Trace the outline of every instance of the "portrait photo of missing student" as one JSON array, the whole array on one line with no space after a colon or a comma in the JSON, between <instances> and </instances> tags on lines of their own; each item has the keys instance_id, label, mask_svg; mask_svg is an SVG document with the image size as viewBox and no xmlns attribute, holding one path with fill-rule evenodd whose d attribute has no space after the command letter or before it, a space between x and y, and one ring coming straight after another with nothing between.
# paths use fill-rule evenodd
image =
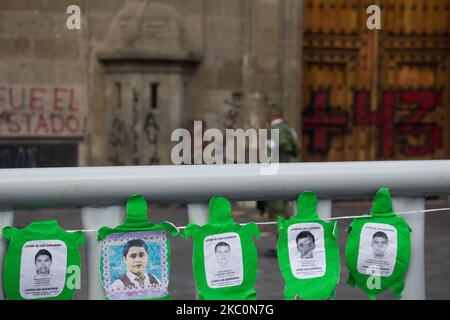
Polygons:
<instances>
[{"instance_id":1,"label":"portrait photo of missing student","mask_svg":"<svg viewBox=\"0 0 450 320\"><path fill-rule=\"evenodd\" d=\"M20 276L20 293L22 297L27 299L55 297L61 293L65 285L67 261L67 247L61 240L34 240L26 243L23 247L22 252Z\"/></svg>"},{"instance_id":2,"label":"portrait photo of missing student","mask_svg":"<svg viewBox=\"0 0 450 320\"><path fill-rule=\"evenodd\" d=\"M233 286L242 284L243 278L243 273L242 250L239 234L235 233L223 233L225 234L212 235L205 238L204 243L204 248L205 270L208 286L212 288L216 288Z\"/></svg>"},{"instance_id":3,"label":"portrait photo of missing student","mask_svg":"<svg viewBox=\"0 0 450 320\"><path fill-rule=\"evenodd\" d=\"M148 260L148 248L144 241L140 239L134 239L127 242L123 249L123 260L126 267L127 271L119 276L111 285L111 289L125 288L130 289L144 288L147 287L160 284L159 280L153 275L146 271Z\"/></svg>"},{"instance_id":4,"label":"portrait photo of missing student","mask_svg":"<svg viewBox=\"0 0 450 320\"><path fill-rule=\"evenodd\" d=\"M310 259L314 258L315 240L314 235L309 231L301 231L297 236L296 238L296 242L297 248L300 254L300 258L303 259Z\"/></svg>"},{"instance_id":5,"label":"portrait photo of missing student","mask_svg":"<svg viewBox=\"0 0 450 320\"><path fill-rule=\"evenodd\" d=\"M51 277L50 269L52 262L52 256L50 252L45 249L41 249L36 253L35 257L34 262L36 269L36 277Z\"/></svg>"},{"instance_id":6,"label":"portrait photo of missing student","mask_svg":"<svg viewBox=\"0 0 450 320\"><path fill-rule=\"evenodd\" d=\"M358 271L363 274L372 275L376 274L382 276L390 276L393 272L396 259L397 249L397 230L392 226L386 224L374 223L366 223L361 231L359 252L358 259Z\"/></svg>"},{"instance_id":7,"label":"portrait photo of missing student","mask_svg":"<svg viewBox=\"0 0 450 320\"><path fill-rule=\"evenodd\" d=\"M288 238L289 258L292 274L299 279L305 279L319 277L323 276L325 274L326 266L324 241L324 231L322 225L315 223L298 223L289 226L288 231Z\"/></svg>"},{"instance_id":8,"label":"portrait photo of missing student","mask_svg":"<svg viewBox=\"0 0 450 320\"><path fill-rule=\"evenodd\" d=\"M220 267L224 269L226 268L230 260L231 252L231 248L229 244L223 241L216 244L215 249L215 253L217 262Z\"/></svg>"},{"instance_id":9,"label":"portrait photo of missing student","mask_svg":"<svg viewBox=\"0 0 450 320\"><path fill-rule=\"evenodd\" d=\"M371 245L372 245L373 254L374 258L379 259L384 259L385 254L389 244L389 240L388 237L385 232L379 231L377 233L376 231L372 237L372 241Z\"/></svg>"},{"instance_id":10,"label":"portrait photo of missing student","mask_svg":"<svg viewBox=\"0 0 450 320\"><path fill-rule=\"evenodd\" d=\"M164 296L168 294L168 277L167 242L166 233L158 231L146 231L144 232L122 233L109 234L104 240L102 244L102 264L103 282L107 297L114 300L152 298L156 298Z\"/></svg>"}]
</instances>

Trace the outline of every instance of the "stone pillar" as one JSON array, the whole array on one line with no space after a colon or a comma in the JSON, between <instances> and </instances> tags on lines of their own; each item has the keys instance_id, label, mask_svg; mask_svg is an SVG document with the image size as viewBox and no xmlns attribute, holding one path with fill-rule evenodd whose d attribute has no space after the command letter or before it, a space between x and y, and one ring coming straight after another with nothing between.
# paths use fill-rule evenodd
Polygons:
<instances>
[{"instance_id":1,"label":"stone pillar","mask_svg":"<svg viewBox=\"0 0 450 320\"><path fill-rule=\"evenodd\" d=\"M301 114L302 108L301 104L302 74L302 44L303 32L302 28L303 12L303 1L293 0L284 0L280 2L280 23L281 29L279 43L279 53L282 62L280 67L282 90L280 94L284 105L284 116L288 121L290 126L296 130L300 139L301 131Z\"/></svg>"}]
</instances>

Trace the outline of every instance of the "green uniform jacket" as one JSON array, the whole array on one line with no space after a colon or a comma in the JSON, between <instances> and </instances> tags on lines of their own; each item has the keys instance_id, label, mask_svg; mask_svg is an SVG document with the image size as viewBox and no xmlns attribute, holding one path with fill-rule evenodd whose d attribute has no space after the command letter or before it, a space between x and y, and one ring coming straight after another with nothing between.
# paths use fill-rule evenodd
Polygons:
<instances>
[{"instance_id":1,"label":"green uniform jacket","mask_svg":"<svg viewBox=\"0 0 450 320\"><path fill-rule=\"evenodd\" d=\"M295 141L293 132L291 128L283 121L281 122L270 126L269 130L274 129L279 129L279 162L284 163L289 162L289 157L297 157L299 153L298 147Z\"/></svg>"}]
</instances>

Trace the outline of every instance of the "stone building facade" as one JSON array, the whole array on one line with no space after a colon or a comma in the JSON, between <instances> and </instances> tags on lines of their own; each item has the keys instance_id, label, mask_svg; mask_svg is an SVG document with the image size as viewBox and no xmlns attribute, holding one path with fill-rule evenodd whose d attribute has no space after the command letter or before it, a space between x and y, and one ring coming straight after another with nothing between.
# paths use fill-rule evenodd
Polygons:
<instances>
[{"instance_id":1,"label":"stone building facade","mask_svg":"<svg viewBox=\"0 0 450 320\"><path fill-rule=\"evenodd\" d=\"M33 0L1 0L0 8L0 167L72 165L131 165L170 164L170 153L175 142L171 142L171 132L177 128L191 128L194 120L203 120L203 128L261 128L265 126L266 105L271 101L283 101L285 117L296 130L300 131L302 1L298 0ZM70 30L66 27L67 7L74 4L81 8L81 30Z\"/></svg>"}]
</instances>

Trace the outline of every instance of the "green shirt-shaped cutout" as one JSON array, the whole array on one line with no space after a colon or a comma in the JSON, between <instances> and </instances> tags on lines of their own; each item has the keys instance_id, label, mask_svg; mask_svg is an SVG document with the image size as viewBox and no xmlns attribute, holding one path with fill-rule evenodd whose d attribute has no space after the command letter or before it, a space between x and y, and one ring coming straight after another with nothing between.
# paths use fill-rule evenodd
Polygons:
<instances>
[{"instance_id":1,"label":"green shirt-shaped cutout","mask_svg":"<svg viewBox=\"0 0 450 320\"><path fill-rule=\"evenodd\" d=\"M259 238L259 229L255 223L250 223L242 226L234 222L231 215L231 204L225 197L212 197L209 206L210 215L208 224L201 226L193 224L188 225L182 235L186 238L192 235L194 243L193 248L193 267L195 280L198 288L198 299L203 300L256 300L256 293L254 289L258 265L256 248L253 237Z\"/></svg>"},{"instance_id":2,"label":"green shirt-shaped cutout","mask_svg":"<svg viewBox=\"0 0 450 320\"><path fill-rule=\"evenodd\" d=\"M278 218L279 237L277 246L279 267L285 282L284 299L293 299L297 297L307 300L321 300L330 298L334 299L334 290L339 281L340 265L339 249L337 244L338 232L336 222L325 222L319 218L316 210L317 206L317 196L311 192L304 192L297 197L297 215L290 220L286 220L282 217Z\"/></svg>"},{"instance_id":3,"label":"green shirt-shaped cutout","mask_svg":"<svg viewBox=\"0 0 450 320\"><path fill-rule=\"evenodd\" d=\"M140 195L134 195L127 200L125 222L115 228L103 227L98 231L98 240L102 240L100 267L100 276L103 288L105 289L106 299L115 300L148 299L170 299L171 297L168 291L170 268L170 243L166 233L176 236L180 233L172 223L166 221L159 224L152 224L147 217L147 203L144 197Z\"/></svg>"},{"instance_id":4,"label":"green shirt-shaped cutout","mask_svg":"<svg viewBox=\"0 0 450 320\"><path fill-rule=\"evenodd\" d=\"M346 246L345 253L346 263L349 269L350 273L347 283L352 286L356 285L368 295L370 299L375 300L377 295L392 287L394 297L401 297L404 286L404 279L410 260L410 234L411 230L407 222L401 217L396 215L393 210L391 198L388 188L380 188L375 196L369 217L354 219L348 229L349 235Z\"/></svg>"},{"instance_id":5,"label":"green shirt-shaped cutout","mask_svg":"<svg viewBox=\"0 0 450 320\"><path fill-rule=\"evenodd\" d=\"M10 240L4 263L3 283L6 299L11 300L69 300L73 298L75 290L80 288L80 261L79 246L83 245L85 241L82 231L72 232L67 232L59 226L56 220L36 221L22 229L11 227L5 227L2 231L4 240Z\"/></svg>"}]
</instances>

